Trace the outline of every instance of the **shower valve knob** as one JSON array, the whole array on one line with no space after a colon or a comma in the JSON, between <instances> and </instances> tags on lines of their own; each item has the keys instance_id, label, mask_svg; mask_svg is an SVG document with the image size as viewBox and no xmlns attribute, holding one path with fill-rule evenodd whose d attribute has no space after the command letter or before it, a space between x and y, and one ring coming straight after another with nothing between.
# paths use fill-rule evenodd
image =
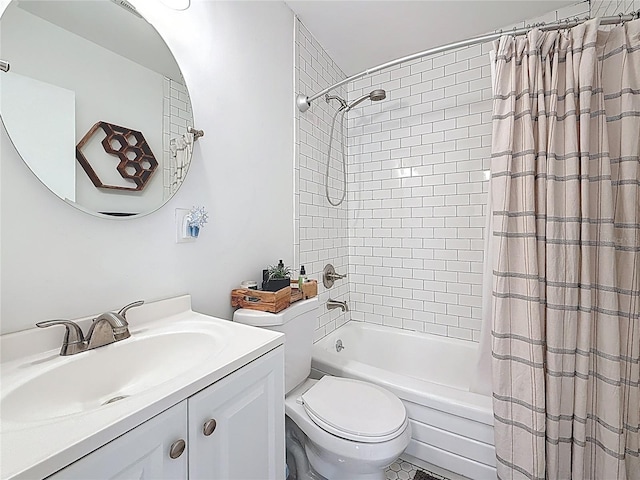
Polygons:
<instances>
[{"instance_id":1,"label":"shower valve knob","mask_svg":"<svg viewBox=\"0 0 640 480\"><path fill-rule=\"evenodd\" d=\"M339 280L347 277L347 274L337 274L332 264L327 264L323 271L323 283L326 288L331 288L336 280Z\"/></svg>"}]
</instances>

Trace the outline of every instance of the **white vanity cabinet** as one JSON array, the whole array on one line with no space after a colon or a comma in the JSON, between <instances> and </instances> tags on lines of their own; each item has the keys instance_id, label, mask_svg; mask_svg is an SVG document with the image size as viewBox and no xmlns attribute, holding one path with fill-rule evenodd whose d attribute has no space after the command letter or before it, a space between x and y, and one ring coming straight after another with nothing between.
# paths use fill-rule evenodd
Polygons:
<instances>
[{"instance_id":1,"label":"white vanity cabinet","mask_svg":"<svg viewBox=\"0 0 640 480\"><path fill-rule=\"evenodd\" d=\"M52 480L160 479L255 480L281 480L285 478L284 399L284 369L283 346L264 355L82 458L48 478ZM179 455L181 448L180 440L184 441L184 451ZM174 459L169 456L173 448Z\"/></svg>"}]
</instances>

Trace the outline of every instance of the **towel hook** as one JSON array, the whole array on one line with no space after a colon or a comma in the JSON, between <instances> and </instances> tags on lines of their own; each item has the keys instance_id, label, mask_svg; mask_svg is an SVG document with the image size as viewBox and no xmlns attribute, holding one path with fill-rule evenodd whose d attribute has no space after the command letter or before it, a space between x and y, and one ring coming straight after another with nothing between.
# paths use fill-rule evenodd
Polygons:
<instances>
[{"instance_id":1,"label":"towel hook","mask_svg":"<svg viewBox=\"0 0 640 480\"><path fill-rule=\"evenodd\" d=\"M188 133L192 133L194 136L194 141L195 141L199 138L204 136L204 131L202 130L198 130L192 127L188 127Z\"/></svg>"}]
</instances>

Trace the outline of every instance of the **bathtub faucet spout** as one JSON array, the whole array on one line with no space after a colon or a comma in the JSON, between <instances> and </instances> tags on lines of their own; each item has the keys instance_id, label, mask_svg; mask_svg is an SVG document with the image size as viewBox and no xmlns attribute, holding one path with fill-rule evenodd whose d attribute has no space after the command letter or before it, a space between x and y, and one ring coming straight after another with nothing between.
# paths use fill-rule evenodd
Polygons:
<instances>
[{"instance_id":1,"label":"bathtub faucet spout","mask_svg":"<svg viewBox=\"0 0 640 480\"><path fill-rule=\"evenodd\" d=\"M348 306L346 302L334 300L330 298L326 303L327 309L329 310L339 308L344 312L349 311L349 310Z\"/></svg>"}]
</instances>

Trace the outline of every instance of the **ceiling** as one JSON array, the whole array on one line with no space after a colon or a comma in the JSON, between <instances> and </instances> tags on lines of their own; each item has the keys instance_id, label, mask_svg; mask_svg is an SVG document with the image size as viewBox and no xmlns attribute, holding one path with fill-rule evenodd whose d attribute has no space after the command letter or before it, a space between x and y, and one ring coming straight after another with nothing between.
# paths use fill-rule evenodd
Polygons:
<instances>
[{"instance_id":1,"label":"ceiling","mask_svg":"<svg viewBox=\"0 0 640 480\"><path fill-rule=\"evenodd\" d=\"M285 0L288 5L341 69L349 76L389 61L420 51L483 34L526 20L532 19L562 7L578 3L579 0L425 0L420 1L390 0L348 0L339 1L325 0Z\"/></svg>"}]
</instances>

